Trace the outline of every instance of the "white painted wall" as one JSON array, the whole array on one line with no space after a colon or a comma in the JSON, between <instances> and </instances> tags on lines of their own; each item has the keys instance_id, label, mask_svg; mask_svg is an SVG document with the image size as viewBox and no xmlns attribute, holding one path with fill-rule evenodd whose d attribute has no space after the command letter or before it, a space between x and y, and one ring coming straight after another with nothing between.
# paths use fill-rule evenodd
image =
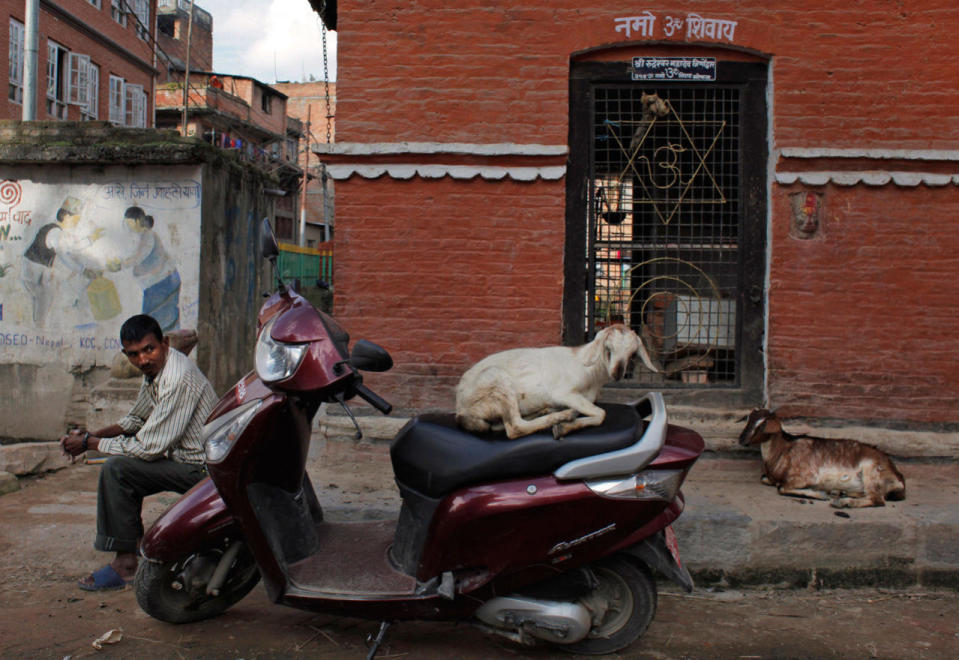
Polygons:
<instances>
[{"instance_id":1,"label":"white painted wall","mask_svg":"<svg viewBox=\"0 0 959 660\"><path fill-rule=\"evenodd\" d=\"M75 168L49 166L0 166L0 364L55 365L64 370L109 364L119 347L118 332L123 320L134 314L151 311L169 327L195 328L197 324L201 230L201 170L200 166ZM153 228L138 232L124 218L126 210L135 205L153 218ZM58 209L65 206L78 213L57 223Z\"/></svg>"}]
</instances>

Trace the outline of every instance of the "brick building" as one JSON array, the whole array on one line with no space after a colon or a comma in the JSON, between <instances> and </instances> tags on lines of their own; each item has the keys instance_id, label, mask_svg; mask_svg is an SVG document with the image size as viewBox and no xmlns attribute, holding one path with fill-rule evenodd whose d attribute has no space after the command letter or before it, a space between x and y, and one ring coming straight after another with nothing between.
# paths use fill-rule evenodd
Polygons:
<instances>
[{"instance_id":1,"label":"brick building","mask_svg":"<svg viewBox=\"0 0 959 660\"><path fill-rule=\"evenodd\" d=\"M148 127L153 125L153 90L156 62L153 43L156 8L156 0L48 0L40 3L37 78L37 120L105 120L117 125ZM8 92L0 103L0 118L20 120L23 112L25 42L25 3L21 0L2 0L3 24L9 48L2 50L2 70L7 72Z\"/></svg>"},{"instance_id":2,"label":"brick building","mask_svg":"<svg viewBox=\"0 0 959 660\"><path fill-rule=\"evenodd\" d=\"M201 71L190 71L186 135L198 137L216 146L234 153L239 159L253 164L278 178L283 194L276 199L275 216L277 236L282 239L293 241L299 207L298 193L302 172L298 164L299 142L303 134L303 127L299 120L287 115L285 94L250 77L220 74ZM170 70L169 74L172 80L157 86L156 98L157 114L157 128L168 128L183 133L183 71Z\"/></svg>"},{"instance_id":3,"label":"brick building","mask_svg":"<svg viewBox=\"0 0 959 660\"><path fill-rule=\"evenodd\" d=\"M330 143L335 137L336 83L323 81L304 82L276 82L271 86L287 96L287 113L299 120L305 126L309 120L308 134L300 151L299 166L304 169L310 165L310 176L306 192L306 232L304 244L309 247L314 247L332 237L334 213L334 183L319 166L316 156L309 152L313 143Z\"/></svg>"},{"instance_id":4,"label":"brick building","mask_svg":"<svg viewBox=\"0 0 959 660\"><path fill-rule=\"evenodd\" d=\"M956 13L947 3L925 0L902 6L874 0L852 4L709 1L690 7L659 3L636 9L609 2L410 4L395 12L392 2L326 1L324 20L338 31L338 143L321 154L337 184L337 314L352 334L379 341L393 352L397 367L372 381L404 408L451 408L453 388L464 368L489 352L515 346L581 342L606 323L623 320L642 333L667 373L638 372L610 393L625 398L645 389L663 389L673 401L747 408L767 401L786 415L953 431L959 422L959 346L953 308L959 296L959 242L959 136Z\"/></svg>"},{"instance_id":5,"label":"brick building","mask_svg":"<svg viewBox=\"0 0 959 660\"><path fill-rule=\"evenodd\" d=\"M160 63L167 69L184 70L187 62L186 45L189 36L190 46L189 66L192 70L213 71L213 18L211 14L200 7L186 0L157 0L157 45L161 54ZM191 32L189 23L191 4L193 13L193 24Z\"/></svg>"}]
</instances>

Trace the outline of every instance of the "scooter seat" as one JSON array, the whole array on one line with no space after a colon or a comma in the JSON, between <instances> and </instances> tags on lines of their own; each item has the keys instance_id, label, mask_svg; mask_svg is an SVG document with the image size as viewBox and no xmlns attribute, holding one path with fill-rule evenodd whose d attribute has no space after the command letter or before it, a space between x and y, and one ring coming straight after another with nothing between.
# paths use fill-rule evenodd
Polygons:
<instances>
[{"instance_id":1,"label":"scooter seat","mask_svg":"<svg viewBox=\"0 0 959 660\"><path fill-rule=\"evenodd\" d=\"M572 460L617 450L634 444L644 431L645 423L634 406L620 404L599 404L607 413L604 425L580 430L556 440L548 430L510 441L503 432L475 434L464 431L457 424L453 414L427 414L412 419L400 431L391 444L391 457L397 483L431 497L438 498L460 488L480 483L506 480L526 476L551 474L554 470Z\"/></svg>"}]
</instances>

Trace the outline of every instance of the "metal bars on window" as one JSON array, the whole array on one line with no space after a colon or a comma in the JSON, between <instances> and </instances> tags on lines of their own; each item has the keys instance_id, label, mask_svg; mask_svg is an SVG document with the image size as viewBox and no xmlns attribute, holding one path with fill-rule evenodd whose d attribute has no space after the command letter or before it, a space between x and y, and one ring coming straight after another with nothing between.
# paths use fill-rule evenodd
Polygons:
<instances>
[{"instance_id":1,"label":"metal bars on window","mask_svg":"<svg viewBox=\"0 0 959 660\"><path fill-rule=\"evenodd\" d=\"M730 385L737 384L737 305L741 192L740 139L740 89L731 86L684 86L598 85L593 88L592 129L593 140L589 175L587 330L589 335L612 323L624 322L639 333L661 373L652 373L639 364L631 377L635 383L679 386Z\"/></svg>"}]
</instances>

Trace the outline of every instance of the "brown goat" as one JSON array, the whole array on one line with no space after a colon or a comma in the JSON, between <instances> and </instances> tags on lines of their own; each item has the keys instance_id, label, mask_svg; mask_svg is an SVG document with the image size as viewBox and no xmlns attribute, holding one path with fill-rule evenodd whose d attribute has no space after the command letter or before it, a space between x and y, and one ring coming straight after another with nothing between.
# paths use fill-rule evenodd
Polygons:
<instances>
[{"instance_id":1,"label":"brown goat","mask_svg":"<svg viewBox=\"0 0 959 660\"><path fill-rule=\"evenodd\" d=\"M885 505L885 500L905 500L905 480L888 456L874 447L853 440L818 438L805 435L793 435L784 431L780 422L773 412L761 408L749 414L746 426L738 438L741 446L760 444L763 463L763 482L777 487L780 494L831 501L831 505L838 508L853 508Z\"/></svg>"}]
</instances>

